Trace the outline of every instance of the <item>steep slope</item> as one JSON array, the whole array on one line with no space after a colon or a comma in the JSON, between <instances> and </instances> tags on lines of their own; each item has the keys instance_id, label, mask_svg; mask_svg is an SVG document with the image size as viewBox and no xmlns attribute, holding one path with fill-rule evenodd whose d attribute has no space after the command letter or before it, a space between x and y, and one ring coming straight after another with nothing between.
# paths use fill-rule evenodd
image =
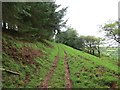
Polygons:
<instances>
[{"instance_id":1,"label":"steep slope","mask_svg":"<svg viewBox=\"0 0 120 90\"><path fill-rule=\"evenodd\" d=\"M65 45L47 41L43 42L45 43L39 42L28 42L20 40L18 40L8 35L4 35L3 38L3 54L2 58L3 58L2 62L3 68L7 70L5 71L4 69L3 74L3 87L11 88L16 87L20 87L29 88L27 87L40 88L80 88L117 88L118 86L118 78L120 78L118 70L117 60L112 60L107 57L101 58L96 57L81 51L79 51L70 47ZM17 72L19 74L11 73L13 72Z\"/></svg>"},{"instance_id":2,"label":"steep slope","mask_svg":"<svg viewBox=\"0 0 120 90\"><path fill-rule=\"evenodd\" d=\"M118 86L119 81L118 83L118 81L120 77L119 76L120 72L118 68L118 60L114 61L107 57L101 58L96 57L92 55L88 54L84 52L79 51L67 46L63 45L64 49L67 51L68 55L68 62L70 70L70 75L73 85L74 88L80 88L78 87L85 88L117 88Z\"/></svg>"}]
</instances>

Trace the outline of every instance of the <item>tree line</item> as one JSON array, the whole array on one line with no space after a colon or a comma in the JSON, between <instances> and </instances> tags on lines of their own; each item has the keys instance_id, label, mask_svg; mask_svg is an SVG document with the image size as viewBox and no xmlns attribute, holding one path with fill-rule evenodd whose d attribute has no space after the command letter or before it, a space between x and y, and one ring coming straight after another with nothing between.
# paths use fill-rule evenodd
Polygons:
<instances>
[{"instance_id":1,"label":"tree line","mask_svg":"<svg viewBox=\"0 0 120 90\"><path fill-rule=\"evenodd\" d=\"M65 31L61 31L61 28L65 27L67 20L63 20L64 15L65 16L67 9L67 7L66 7L59 9L60 5L55 4L55 2L33 2L35 3L29 2L4 2L2 5L2 15L3 20L2 24L3 32L5 31L3 30L8 30L11 32L15 31L20 33L24 35L25 37L30 38L32 37L34 41L34 39L43 39L52 40L55 34L56 36L55 41L61 43L68 45L76 49L81 50L100 57L101 54L100 47L103 43L102 43L104 39L93 36L79 36L75 29L73 28L69 28ZM120 31L119 29L120 25L119 21L115 21L115 22L108 23L103 25L101 25L101 30L105 32L107 37L114 40L119 43L120 43Z\"/></svg>"},{"instance_id":2,"label":"tree line","mask_svg":"<svg viewBox=\"0 0 120 90\"><path fill-rule=\"evenodd\" d=\"M33 2L35 3L29 2L4 2L2 7L3 21L2 23L4 31L5 30L16 30L16 29L23 34L28 34L33 37L45 39L51 40L54 35L56 31L59 32L61 27L64 27L66 22L66 20L63 20L63 18L65 15L67 8L68 7L63 8L59 10L58 10L61 5L54 4L56 3L54 2Z\"/></svg>"},{"instance_id":3,"label":"tree line","mask_svg":"<svg viewBox=\"0 0 120 90\"><path fill-rule=\"evenodd\" d=\"M56 42L62 43L70 46L74 48L79 50L84 51L90 54L95 55L100 57L101 55L101 46L105 45L104 44L104 42L105 38L109 38L110 40L112 39L118 43L118 47L119 47L120 41L120 22L118 21L112 21L114 22L105 23L105 24L100 26L102 32L104 32L106 37L102 38L97 37L93 36L79 36L75 29L73 28L69 28L65 31L61 31L61 32L57 34L56 38Z\"/></svg>"},{"instance_id":4,"label":"tree line","mask_svg":"<svg viewBox=\"0 0 120 90\"><path fill-rule=\"evenodd\" d=\"M69 28L65 31L61 31L61 32L57 34L56 38L56 42L65 44L70 46L74 48L79 50L84 51L93 55L99 56L99 58L101 53L100 52L100 46L102 43L103 39L101 38L100 38L93 36L82 36L84 35L80 36L79 36L75 29L71 28Z\"/></svg>"}]
</instances>

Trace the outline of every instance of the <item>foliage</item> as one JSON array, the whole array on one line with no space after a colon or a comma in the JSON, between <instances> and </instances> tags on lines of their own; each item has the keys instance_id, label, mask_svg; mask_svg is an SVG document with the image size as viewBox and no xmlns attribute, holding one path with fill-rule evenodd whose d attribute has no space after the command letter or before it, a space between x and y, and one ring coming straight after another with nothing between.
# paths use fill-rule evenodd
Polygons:
<instances>
[{"instance_id":1,"label":"foliage","mask_svg":"<svg viewBox=\"0 0 120 90\"><path fill-rule=\"evenodd\" d=\"M106 24L101 26L102 30L105 31L107 37L114 40L119 43L120 43L120 29L119 31L120 27L120 22L118 21L113 21L115 22L106 23Z\"/></svg>"},{"instance_id":2,"label":"foliage","mask_svg":"<svg viewBox=\"0 0 120 90\"><path fill-rule=\"evenodd\" d=\"M95 51L99 52L98 53L99 58L100 56L100 46L102 43L103 38L102 40L102 38L98 38L94 36L78 36L78 35L75 29L71 28L69 28L65 31L61 32L57 34L56 39L57 42L65 44L70 46L76 49L81 50L82 50L91 54L95 55Z\"/></svg>"},{"instance_id":3,"label":"foliage","mask_svg":"<svg viewBox=\"0 0 120 90\"><path fill-rule=\"evenodd\" d=\"M5 22L3 26L4 26L5 30L6 28L6 23L8 23L9 30L10 29L15 29L15 26L17 26L19 30L19 32L23 32L23 34L25 33L29 34L33 34L30 36L33 36L39 38L39 37L45 39L43 38L47 39L51 39L54 35L57 29L58 33L59 32L61 27L65 26L65 22L67 22L61 19L64 17L64 16L67 9L67 7L65 8L60 9L62 10L56 10L61 6L54 3L56 2L39 2L41 3L33 2L35 3L25 2L20 3L18 2L11 2L13 3L8 2L4 2L3 5L3 21Z\"/></svg>"},{"instance_id":4,"label":"foliage","mask_svg":"<svg viewBox=\"0 0 120 90\"><path fill-rule=\"evenodd\" d=\"M78 34L75 29L71 28L69 28L65 31L63 31L57 34L56 38L56 42L62 43L70 46L75 48L79 49L78 45L80 45L79 40L80 42L80 38L78 38Z\"/></svg>"},{"instance_id":5,"label":"foliage","mask_svg":"<svg viewBox=\"0 0 120 90\"><path fill-rule=\"evenodd\" d=\"M100 56L100 46L102 43L103 38L102 40L102 38L98 38L94 36L83 36L79 37L81 38L83 42L83 47L84 45L83 50L93 55L95 55L95 51L99 52L98 53L99 58Z\"/></svg>"}]
</instances>

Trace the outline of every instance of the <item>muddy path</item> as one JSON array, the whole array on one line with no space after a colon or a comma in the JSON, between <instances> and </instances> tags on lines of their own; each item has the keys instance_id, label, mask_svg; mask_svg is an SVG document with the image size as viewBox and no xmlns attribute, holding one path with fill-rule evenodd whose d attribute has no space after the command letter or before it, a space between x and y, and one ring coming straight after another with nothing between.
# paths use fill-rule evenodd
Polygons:
<instances>
[{"instance_id":1,"label":"muddy path","mask_svg":"<svg viewBox=\"0 0 120 90\"><path fill-rule=\"evenodd\" d=\"M45 78L42 83L41 82L40 88L48 88L48 85L50 80L54 73L58 63L59 59L59 55L55 56L55 58L53 62L52 66L49 71L45 77Z\"/></svg>"},{"instance_id":2,"label":"muddy path","mask_svg":"<svg viewBox=\"0 0 120 90\"><path fill-rule=\"evenodd\" d=\"M70 72L68 63L67 59L67 55L66 51L64 51L65 55L64 59L65 71L65 75L66 87L64 88L71 90L72 86L72 83L70 79Z\"/></svg>"}]
</instances>

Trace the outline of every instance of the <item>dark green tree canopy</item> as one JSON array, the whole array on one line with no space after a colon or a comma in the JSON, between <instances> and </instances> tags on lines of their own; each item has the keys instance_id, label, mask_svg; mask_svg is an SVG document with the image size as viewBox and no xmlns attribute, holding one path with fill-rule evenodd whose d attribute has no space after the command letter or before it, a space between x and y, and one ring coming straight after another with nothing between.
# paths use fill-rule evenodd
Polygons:
<instances>
[{"instance_id":1,"label":"dark green tree canopy","mask_svg":"<svg viewBox=\"0 0 120 90\"><path fill-rule=\"evenodd\" d=\"M95 52L98 52L98 56L100 57L100 47L102 39L94 36L79 36L75 29L71 28L69 28L65 31L63 31L57 34L56 39L57 42L65 44L70 46L76 49L84 51L89 53L95 55Z\"/></svg>"},{"instance_id":2,"label":"dark green tree canopy","mask_svg":"<svg viewBox=\"0 0 120 90\"><path fill-rule=\"evenodd\" d=\"M60 28L64 26L66 21L62 20L62 19L64 16L67 9L67 7L65 8L60 9L62 10L55 11L61 6L54 3L56 2L38 2L40 3L36 2L33 3L29 2L21 2L23 3L17 2L11 2L13 3L8 2L4 2L3 5L3 21L8 23L9 24L9 28L15 26L16 24L19 28L19 32L30 33L34 34L36 36L41 36L43 38L49 39L53 37L55 33L56 29L58 31L60 31Z\"/></svg>"}]
</instances>

